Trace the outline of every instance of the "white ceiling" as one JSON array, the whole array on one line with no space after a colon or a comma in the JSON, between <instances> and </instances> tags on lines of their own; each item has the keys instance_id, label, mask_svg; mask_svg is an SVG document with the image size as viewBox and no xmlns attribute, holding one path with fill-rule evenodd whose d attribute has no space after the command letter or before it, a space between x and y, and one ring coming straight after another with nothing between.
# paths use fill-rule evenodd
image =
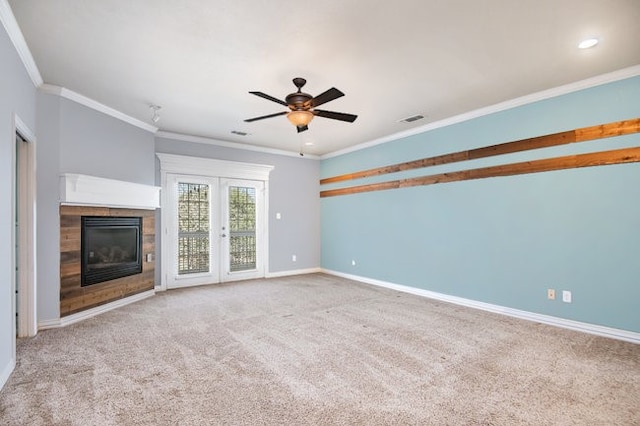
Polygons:
<instances>
[{"instance_id":1,"label":"white ceiling","mask_svg":"<svg viewBox=\"0 0 640 426\"><path fill-rule=\"evenodd\" d=\"M45 83L62 86L152 125L149 104L161 105L160 130L296 152L303 143L314 143L304 151L319 155L334 152L514 98L640 64L640 1L636 0L324 0L320 1L266 0L10 0L10 4ZM354 124L315 117L307 132L298 134L284 116L245 124L243 119L283 111L285 107L247 93L259 90L280 99L295 90L291 79L304 76L308 82L303 91L315 95L335 86L347 95L320 108L359 115ZM587 36L597 36L602 42L591 50L578 50L577 43ZM418 113L427 118L408 125L397 121ZM251 133L243 137L230 134L234 130Z\"/></svg>"}]
</instances>

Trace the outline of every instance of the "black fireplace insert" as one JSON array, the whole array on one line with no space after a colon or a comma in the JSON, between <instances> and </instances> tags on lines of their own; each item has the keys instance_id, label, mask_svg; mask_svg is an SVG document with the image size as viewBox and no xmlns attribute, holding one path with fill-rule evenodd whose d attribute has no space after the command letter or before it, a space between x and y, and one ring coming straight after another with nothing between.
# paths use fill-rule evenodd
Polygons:
<instances>
[{"instance_id":1,"label":"black fireplace insert","mask_svg":"<svg viewBox=\"0 0 640 426\"><path fill-rule=\"evenodd\" d=\"M110 217L82 216L81 243L81 286L86 286L140 273L142 272L142 217Z\"/></svg>"}]
</instances>

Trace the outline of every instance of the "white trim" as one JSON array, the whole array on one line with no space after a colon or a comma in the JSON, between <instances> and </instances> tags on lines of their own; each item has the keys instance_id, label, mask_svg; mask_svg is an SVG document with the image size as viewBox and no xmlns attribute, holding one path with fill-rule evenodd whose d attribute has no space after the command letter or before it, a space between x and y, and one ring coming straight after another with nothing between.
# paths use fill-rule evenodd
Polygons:
<instances>
[{"instance_id":1,"label":"white trim","mask_svg":"<svg viewBox=\"0 0 640 426\"><path fill-rule=\"evenodd\" d=\"M77 205L87 205L154 210L160 207L160 187L117 180L78 174L65 173L60 176L60 202L64 204Z\"/></svg>"},{"instance_id":2,"label":"white trim","mask_svg":"<svg viewBox=\"0 0 640 426\"><path fill-rule=\"evenodd\" d=\"M0 19L20 58L25 68L35 87L38 87L44 83L37 66L24 37L7 0L0 0Z\"/></svg>"},{"instance_id":3,"label":"white trim","mask_svg":"<svg viewBox=\"0 0 640 426\"><path fill-rule=\"evenodd\" d=\"M14 118L15 128L23 137L27 139L27 141L35 143L36 137L34 133L31 130L18 115L14 113Z\"/></svg>"},{"instance_id":4,"label":"white trim","mask_svg":"<svg viewBox=\"0 0 640 426\"><path fill-rule=\"evenodd\" d=\"M640 344L640 333L571 320L511 308L444 294L431 291L369 278L323 269L322 272L364 283L446 302L508 316L590 334L612 338L637 344Z\"/></svg>"},{"instance_id":5,"label":"white trim","mask_svg":"<svg viewBox=\"0 0 640 426\"><path fill-rule=\"evenodd\" d=\"M43 330L55 328L64 327L87 319L118 308L146 299L155 295L155 290L151 290L140 293L102 305L74 314L55 320L48 320L40 322L38 325L39 330Z\"/></svg>"},{"instance_id":6,"label":"white trim","mask_svg":"<svg viewBox=\"0 0 640 426\"><path fill-rule=\"evenodd\" d=\"M13 357L4 369L0 375L0 388L1 390L8 380L16 366L16 362L15 357Z\"/></svg>"},{"instance_id":7,"label":"white trim","mask_svg":"<svg viewBox=\"0 0 640 426\"><path fill-rule=\"evenodd\" d=\"M323 272L322 268L316 267L318 268L311 268L295 270L282 271L269 273L266 276L266 278L275 278L291 276L298 275L310 274Z\"/></svg>"},{"instance_id":8,"label":"white trim","mask_svg":"<svg viewBox=\"0 0 640 426\"><path fill-rule=\"evenodd\" d=\"M368 148L388 142L459 123L487 115L567 94L586 89L634 77L640 75L640 64L616 71L579 81L524 96L450 117L404 131L396 133L340 150L320 156L323 160Z\"/></svg>"},{"instance_id":9,"label":"white trim","mask_svg":"<svg viewBox=\"0 0 640 426\"><path fill-rule=\"evenodd\" d=\"M9 295L11 304L10 321L11 332L10 336L11 344L11 363L15 364L17 358L16 351L16 342L17 338L16 327L16 298L15 294L17 282L16 276L17 260L18 256L16 252L16 217L17 204L16 171L17 167L16 154L16 136L14 127L11 134L10 183L10 207L11 211L10 216L10 244L11 248L10 257L10 291Z\"/></svg>"},{"instance_id":10,"label":"white trim","mask_svg":"<svg viewBox=\"0 0 640 426\"><path fill-rule=\"evenodd\" d=\"M66 88L48 84L41 84L38 89L44 93L56 95L75 102L82 105L115 118L132 125L155 134L158 130L158 127L149 124L121 112L115 109L105 105L85 96Z\"/></svg>"},{"instance_id":11,"label":"white trim","mask_svg":"<svg viewBox=\"0 0 640 426\"><path fill-rule=\"evenodd\" d=\"M306 159L320 159L320 156L306 153L301 158L299 151L295 151L295 152L246 144L219 140L210 138L180 134L164 131L157 131L156 137L188 142L206 144L229 148L251 151L255 151L270 154L285 156L289 156Z\"/></svg>"},{"instance_id":12,"label":"white trim","mask_svg":"<svg viewBox=\"0 0 640 426\"><path fill-rule=\"evenodd\" d=\"M26 176L22 183L24 185L20 191L19 201L24 205L20 210L20 228L21 234L19 238L21 253L19 257L19 269L21 276L19 284L18 329L18 337L34 337L37 333L37 311L36 307L37 293L37 225L36 190L37 186L36 171L36 141L33 133L18 115L14 114L14 133L16 132L26 139L26 144L21 154L18 158L25 170L21 170Z\"/></svg>"},{"instance_id":13,"label":"white trim","mask_svg":"<svg viewBox=\"0 0 640 426\"><path fill-rule=\"evenodd\" d=\"M38 331L62 327L61 326L61 320L59 319L52 319L48 320L43 320L38 322Z\"/></svg>"},{"instance_id":14,"label":"white trim","mask_svg":"<svg viewBox=\"0 0 640 426\"><path fill-rule=\"evenodd\" d=\"M271 165L256 164L205 158L179 155L160 153L155 154L160 160L162 173L173 173L187 175L230 178L252 180L257 180L268 181L270 172L275 168Z\"/></svg>"}]
</instances>

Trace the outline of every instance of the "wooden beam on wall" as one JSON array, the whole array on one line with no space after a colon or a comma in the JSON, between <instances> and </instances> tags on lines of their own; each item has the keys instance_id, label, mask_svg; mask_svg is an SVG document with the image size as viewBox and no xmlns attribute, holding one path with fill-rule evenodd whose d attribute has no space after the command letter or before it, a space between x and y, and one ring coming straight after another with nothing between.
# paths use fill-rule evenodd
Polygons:
<instances>
[{"instance_id":1,"label":"wooden beam on wall","mask_svg":"<svg viewBox=\"0 0 640 426\"><path fill-rule=\"evenodd\" d=\"M593 126L547 135L494 145L470 150L430 157L412 161L326 178L320 180L320 185L399 172L414 169L458 162L506 154L549 147L631 134L640 132L640 118Z\"/></svg>"},{"instance_id":2,"label":"wooden beam on wall","mask_svg":"<svg viewBox=\"0 0 640 426\"><path fill-rule=\"evenodd\" d=\"M518 175L568 169L628 163L640 162L640 147L634 147L593 153L572 155L546 159L537 160L473 169L443 173L372 184L323 191L319 192L321 198L344 195L408 187L428 185L450 182L488 178L493 177Z\"/></svg>"}]
</instances>

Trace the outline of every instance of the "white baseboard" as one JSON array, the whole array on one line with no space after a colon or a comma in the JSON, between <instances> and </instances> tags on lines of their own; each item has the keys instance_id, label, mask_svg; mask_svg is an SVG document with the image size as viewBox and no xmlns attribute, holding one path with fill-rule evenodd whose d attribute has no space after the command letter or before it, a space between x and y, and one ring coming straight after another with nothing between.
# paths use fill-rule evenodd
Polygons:
<instances>
[{"instance_id":1,"label":"white baseboard","mask_svg":"<svg viewBox=\"0 0 640 426\"><path fill-rule=\"evenodd\" d=\"M360 282L433 299L468 307L505 315L517 318L601 336L612 338L638 344L640 344L640 333L592 324L545 315L487 303L412 287L339 272L325 269L322 269L322 272Z\"/></svg>"},{"instance_id":2,"label":"white baseboard","mask_svg":"<svg viewBox=\"0 0 640 426\"><path fill-rule=\"evenodd\" d=\"M54 328L64 327L115 309L150 297L155 295L155 290L150 290L145 292L137 294L102 305L74 314L58 319L42 321L38 323L38 330L44 330Z\"/></svg>"},{"instance_id":3,"label":"white baseboard","mask_svg":"<svg viewBox=\"0 0 640 426\"><path fill-rule=\"evenodd\" d=\"M322 272L322 268L309 268L305 269L293 270L274 272L270 272L266 274L266 278L274 278L290 276L297 275L309 274L314 273L318 273Z\"/></svg>"}]
</instances>

